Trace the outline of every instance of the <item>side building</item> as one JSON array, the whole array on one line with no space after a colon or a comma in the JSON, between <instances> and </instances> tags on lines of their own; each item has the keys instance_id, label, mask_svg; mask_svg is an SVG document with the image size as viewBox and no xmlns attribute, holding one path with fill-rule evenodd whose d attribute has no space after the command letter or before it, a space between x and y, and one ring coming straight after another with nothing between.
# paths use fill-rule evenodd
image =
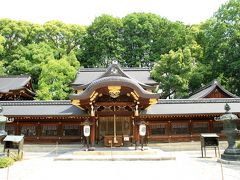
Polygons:
<instances>
[{"instance_id":1,"label":"side building","mask_svg":"<svg viewBox=\"0 0 240 180\"><path fill-rule=\"evenodd\" d=\"M9 121L6 127L8 134L25 134L25 141L35 143L66 143L75 142L77 143L86 141L83 135L83 125L90 124L90 141L93 146L97 143L106 146L117 146L130 145L140 140L139 131L140 124L145 124L147 128L147 132L145 138L145 142L153 141L160 142L169 142L199 140L199 133L217 133L222 136L221 132L223 128L223 123L214 121L214 118L224 114L224 107L227 102L231 106L231 111L240 117L240 98L225 90L216 80L204 87L194 94L188 99L159 99L161 94L153 93L158 83L151 79L149 70L136 68L122 69L117 63L113 63L106 69L81 69L76 76L75 81L71 84L76 93L69 96L70 100L62 101L54 101L14 100L8 101L1 99L0 103L3 108L3 114L8 117Z\"/></svg>"}]
</instances>

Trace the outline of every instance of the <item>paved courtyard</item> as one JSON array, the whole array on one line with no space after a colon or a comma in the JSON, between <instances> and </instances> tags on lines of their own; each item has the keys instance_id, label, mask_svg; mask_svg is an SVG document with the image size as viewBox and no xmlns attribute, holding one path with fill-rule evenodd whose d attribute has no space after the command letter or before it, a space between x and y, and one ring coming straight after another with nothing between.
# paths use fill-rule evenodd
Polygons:
<instances>
[{"instance_id":1,"label":"paved courtyard","mask_svg":"<svg viewBox=\"0 0 240 180\"><path fill-rule=\"evenodd\" d=\"M173 147L174 151L169 151L170 155L177 158L174 160L150 161L98 161L60 160L56 160L57 157L67 153L71 153L77 149L71 148L57 151L53 148L50 152L51 147L46 148L42 153L40 148L38 152L26 152L24 160L17 162L12 166L10 168L0 169L0 180L42 180L59 179L57 180L84 179L102 179L106 180L111 179L127 179L131 178L138 179L166 179L171 180L175 179L192 180L222 180L222 173L225 180L240 180L240 164L231 165L218 163L213 150L207 150L207 158L201 158L201 154L200 150L183 151L175 150L178 149ZM158 146L153 148L158 148Z\"/></svg>"}]
</instances>

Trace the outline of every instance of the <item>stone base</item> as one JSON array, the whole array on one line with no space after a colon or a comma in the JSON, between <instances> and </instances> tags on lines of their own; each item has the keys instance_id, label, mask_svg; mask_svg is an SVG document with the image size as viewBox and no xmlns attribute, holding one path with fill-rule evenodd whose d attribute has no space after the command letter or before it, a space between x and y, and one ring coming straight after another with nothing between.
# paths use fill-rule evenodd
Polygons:
<instances>
[{"instance_id":1,"label":"stone base","mask_svg":"<svg viewBox=\"0 0 240 180\"><path fill-rule=\"evenodd\" d=\"M224 160L220 158L216 161L223 164L236 165L240 165L240 161L234 161Z\"/></svg>"},{"instance_id":2,"label":"stone base","mask_svg":"<svg viewBox=\"0 0 240 180\"><path fill-rule=\"evenodd\" d=\"M225 154L225 153L221 155L221 159L229 161L240 161L240 154Z\"/></svg>"}]
</instances>

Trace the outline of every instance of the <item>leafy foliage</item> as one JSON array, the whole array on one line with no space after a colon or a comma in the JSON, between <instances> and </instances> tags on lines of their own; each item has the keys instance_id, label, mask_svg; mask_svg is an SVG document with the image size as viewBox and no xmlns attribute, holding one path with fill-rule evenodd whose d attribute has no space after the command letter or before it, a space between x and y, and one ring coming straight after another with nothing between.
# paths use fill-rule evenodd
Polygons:
<instances>
[{"instance_id":1,"label":"leafy foliage","mask_svg":"<svg viewBox=\"0 0 240 180\"><path fill-rule=\"evenodd\" d=\"M186 25L181 22L172 22L155 14L147 13L132 13L122 18L118 18L104 14L96 18L90 26L86 27L80 25L70 24L66 24L60 21L50 21L42 25L32 23L23 21L16 21L8 19L0 19L0 75L23 74L31 74L34 87L37 91L37 99L67 99L68 95L71 91L69 83L72 82L80 65L84 67L107 67L113 59L117 59L123 67L148 67L152 70L151 75L155 80L159 82L159 89L162 93L162 98L181 98L186 97L191 93L195 91L203 85L215 79L220 80L223 85L233 93L240 95L240 23L240 1L236 0L230 0L216 12L213 17L200 24L190 26Z\"/></svg>"},{"instance_id":2,"label":"leafy foliage","mask_svg":"<svg viewBox=\"0 0 240 180\"><path fill-rule=\"evenodd\" d=\"M236 0L231 0L224 5L215 13L214 17L202 25L202 45L205 49L204 56L204 64L211 64L211 79L219 77L223 83L227 86L230 91L239 95L240 93L240 82L239 78L240 74L240 45L239 47L240 41L240 1Z\"/></svg>"},{"instance_id":3,"label":"leafy foliage","mask_svg":"<svg viewBox=\"0 0 240 180\"><path fill-rule=\"evenodd\" d=\"M162 98L176 98L185 97L188 95L188 91L189 81L193 68L193 60L194 60L191 55L191 51L190 49L186 47L187 48L176 50L178 51L171 51L167 54L162 55L161 58L158 63L155 64L151 73L153 78L160 82L160 88L162 92Z\"/></svg>"},{"instance_id":4,"label":"leafy foliage","mask_svg":"<svg viewBox=\"0 0 240 180\"><path fill-rule=\"evenodd\" d=\"M121 62L121 54L123 51L121 33L122 29L122 23L121 19L112 17L113 16L107 15L103 15L98 17L94 20L94 21L87 29L87 33L88 33L84 40L85 46L84 53L81 64L86 67L92 66L105 67L106 67L110 64L112 59L117 59Z\"/></svg>"},{"instance_id":5,"label":"leafy foliage","mask_svg":"<svg viewBox=\"0 0 240 180\"><path fill-rule=\"evenodd\" d=\"M0 35L0 57L1 59L1 55L4 51L4 46L3 45L5 41L4 37ZM4 63L3 61L0 61L0 75L4 75L5 74L5 70Z\"/></svg>"},{"instance_id":6,"label":"leafy foliage","mask_svg":"<svg viewBox=\"0 0 240 180\"><path fill-rule=\"evenodd\" d=\"M5 168L12 165L14 162L14 160L12 158L8 157L0 157L0 168Z\"/></svg>"},{"instance_id":7,"label":"leafy foliage","mask_svg":"<svg viewBox=\"0 0 240 180\"><path fill-rule=\"evenodd\" d=\"M38 83L37 99L42 100L44 99L47 100L68 99L68 95L71 91L69 85L73 80L77 71L76 71L75 67L71 66L71 65L68 61L68 57L66 56L59 60L53 59L52 59L48 61L48 63L42 66L42 69L39 82Z\"/></svg>"},{"instance_id":8,"label":"leafy foliage","mask_svg":"<svg viewBox=\"0 0 240 180\"><path fill-rule=\"evenodd\" d=\"M59 59L66 55L70 54L73 51L78 50L81 46L84 37L86 32L86 30L83 26L70 24L64 24L63 22L59 21L49 21L43 25L44 31L45 32L43 36L46 43L55 50L55 58Z\"/></svg>"}]
</instances>

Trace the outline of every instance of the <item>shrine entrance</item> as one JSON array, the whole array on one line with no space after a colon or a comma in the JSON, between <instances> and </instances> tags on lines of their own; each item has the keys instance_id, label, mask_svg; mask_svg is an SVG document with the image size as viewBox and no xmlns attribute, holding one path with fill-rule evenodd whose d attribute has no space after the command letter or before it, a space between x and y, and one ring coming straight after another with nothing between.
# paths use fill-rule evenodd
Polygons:
<instances>
[{"instance_id":1,"label":"shrine entrance","mask_svg":"<svg viewBox=\"0 0 240 180\"><path fill-rule=\"evenodd\" d=\"M135 80L121 69L117 62L113 62L113 64L108 67L104 73L95 80L85 84L76 83L74 87L76 94L69 95L72 102L72 104L84 110L89 115L92 122L91 131L91 141L93 145L96 137L97 142L103 143L104 146L129 146L134 140L134 142L138 141L138 125L133 125L133 120L140 119L140 113L153 104L156 104L159 98L160 94L154 93L152 92L156 87L145 84Z\"/></svg>"},{"instance_id":2,"label":"shrine entrance","mask_svg":"<svg viewBox=\"0 0 240 180\"><path fill-rule=\"evenodd\" d=\"M99 117L99 134L98 132L100 142L104 143L105 146L110 146L108 147L115 146L121 146L129 144L131 140L132 134L132 122L130 117L124 116L120 116L112 115L114 116Z\"/></svg>"}]
</instances>

